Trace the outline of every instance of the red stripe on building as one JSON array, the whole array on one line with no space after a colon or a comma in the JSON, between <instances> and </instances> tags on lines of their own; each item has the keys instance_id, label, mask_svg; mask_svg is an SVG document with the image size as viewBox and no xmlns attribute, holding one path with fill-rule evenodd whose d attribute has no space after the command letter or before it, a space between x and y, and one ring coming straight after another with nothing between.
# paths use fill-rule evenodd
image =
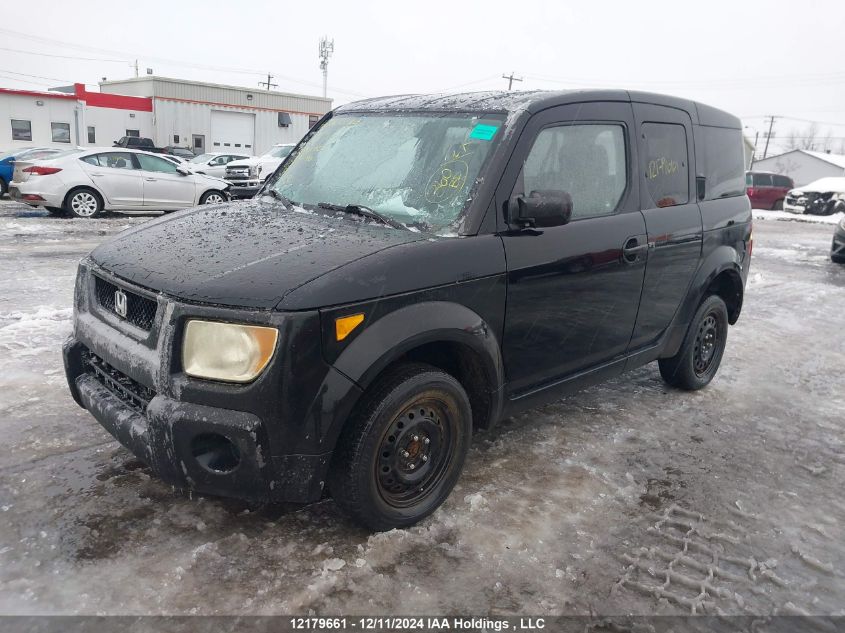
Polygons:
<instances>
[{"instance_id":1,"label":"red stripe on building","mask_svg":"<svg viewBox=\"0 0 845 633\"><path fill-rule=\"evenodd\" d=\"M76 93L74 98L84 101L90 106L117 109L129 110L145 112L153 112L153 107L152 98L146 97L129 96L97 92L87 92L84 84L79 83L75 83L74 86Z\"/></svg>"}]
</instances>

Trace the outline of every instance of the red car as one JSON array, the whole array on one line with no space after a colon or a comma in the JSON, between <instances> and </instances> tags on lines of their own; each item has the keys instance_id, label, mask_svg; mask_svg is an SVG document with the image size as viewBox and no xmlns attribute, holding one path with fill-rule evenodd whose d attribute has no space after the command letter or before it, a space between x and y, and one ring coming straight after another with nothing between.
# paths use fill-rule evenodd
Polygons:
<instances>
[{"instance_id":1,"label":"red car","mask_svg":"<svg viewBox=\"0 0 845 633\"><path fill-rule=\"evenodd\" d=\"M784 200L788 191L794 188L793 180L789 177L768 172L746 172L746 178L747 194L752 203L752 207L756 209L765 209L782 210Z\"/></svg>"}]
</instances>

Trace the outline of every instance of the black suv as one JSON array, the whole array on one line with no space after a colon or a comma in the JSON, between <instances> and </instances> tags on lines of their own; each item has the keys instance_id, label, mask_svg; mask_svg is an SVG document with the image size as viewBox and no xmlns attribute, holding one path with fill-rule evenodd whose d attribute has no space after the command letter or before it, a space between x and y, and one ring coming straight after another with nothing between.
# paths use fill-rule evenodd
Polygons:
<instances>
[{"instance_id":1,"label":"black suv","mask_svg":"<svg viewBox=\"0 0 845 633\"><path fill-rule=\"evenodd\" d=\"M81 262L76 283L74 331L63 350L72 397L161 477L177 486L260 501L309 502L329 493L340 507L375 530L408 525L432 513L448 496L462 469L473 430L657 359L664 380L681 389L700 389L714 377L725 349L728 326L739 318L751 254L751 206L745 194L741 124L735 116L688 100L621 90L388 97L345 105L322 118L251 201L196 208L148 222L103 244Z\"/></svg>"}]
</instances>

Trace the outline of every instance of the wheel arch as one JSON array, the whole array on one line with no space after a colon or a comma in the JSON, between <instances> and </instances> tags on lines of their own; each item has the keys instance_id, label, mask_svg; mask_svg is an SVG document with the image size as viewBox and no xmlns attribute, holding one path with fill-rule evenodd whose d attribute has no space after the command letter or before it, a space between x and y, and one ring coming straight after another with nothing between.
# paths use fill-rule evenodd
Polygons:
<instances>
[{"instance_id":1,"label":"wheel arch","mask_svg":"<svg viewBox=\"0 0 845 633\"><path fill-rule=\"evenodd\" d=\"M107 197L93 185L85 184L82 185L76 185L69 189L62 201L62 208L67 210L69 201L73 194L81 190L87 190L92 192L99 199L101 206L101 212L108 209Z\"/></svg>"},{"instance_id":2,"label":"wheel arch","mask_svg":"<svg viewBox=\"0 0 845 633\"><path fill-rule=\"evenodd\" d=\"M402 362L423 362L439 368L457 379L468 393L473 407L474 425L485 428L490 426L500 414L502 405L503 364L499 343L492 328L477 313L463 305L444 301L431 301L405 306L384 315L361 332L339 355L333 365L340 372L349 378L365 393L389 367Z\"/></svg>"},{"instance_id":3,"label":"wheel arch","mask_svg":"<svg viewBox=\"0 0 845 633\"><path fill-rule=\"evenodd\" d=\"M672 357L681 346L689 324L697 309L706 296L716 294L724 300L728 308L729 322L732 325L736 323L740 315L744 297L744 281L742 273L742 263L736 250L730 246L724 245L713 250L700 266L687 295L677 313L669 332L667 341L660 355L662 357Z\"/></svg>"}]
</instances>

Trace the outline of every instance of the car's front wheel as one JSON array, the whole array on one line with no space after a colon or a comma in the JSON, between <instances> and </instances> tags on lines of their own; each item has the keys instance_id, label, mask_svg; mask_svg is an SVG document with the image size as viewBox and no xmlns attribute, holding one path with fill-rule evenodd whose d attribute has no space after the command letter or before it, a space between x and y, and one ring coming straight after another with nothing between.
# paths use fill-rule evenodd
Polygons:
<instances>
[{"instance_id":1,"label":"car's front wheel","mask_svg":"<svg viewBox=\"0 0 845 633\"><path fill-rule=\"evenodd\" d=\"M693 317L681 347L676 356L658 360L661 375L668 384L685 390L698 390L707 385L713 378L718 370L726 346L728 326L728 315L725 303L719 296L711 295L704 299Z\"/></svg>"},{"instance_id":2,"label":"car's front wheel","mask_svg":"<svg viewBox=\"0 0 845 633\"><path fill-rule=\"evenodd\" d=\"M464 389L456 379L432 366L410 362L394 368L374 385L365 396L361 407L342 433L336 449L329 480L329 489L337 505L354 519L376 531L410 526L434 512L449 495L461 472L471 439L472 417L469 400Z\"/></svg>"},{"instance_id":3,"label":"car's front wheel","mask_svg":"<svg viewBox=\"0 0 845 633\"><path fill-rule=\"evenodd\" d=\"M773 205L772 209L775 210L779 210L777 211L783 210L783 205L784 201L785 200L781 199L776 201Z\"/></svg>"},{"instance_id":4,"label":"car's front wheel","mask_svg":"<svg viewBox=\"0 0 845 633\"><path fill-rule=\"evenodd\" d=\"M78 188L69 193L65 202L65 211L76 217L87 219L96 217L101 214L103 207L103 202L99 195L91 189L87 188Z\"/></svg>"},{"instance_id":5,"label":"car's front wheel","mask_svg":"<svg viewBox=\"0 0 845 633\"><path fill-rule=\"evenodd\" d=\"M219 204L225 202L226 198L222 192L214 190L211 190L204 193L201 197L199 201L201 205L206 204Z\"/></svg>"}]
</instances>

